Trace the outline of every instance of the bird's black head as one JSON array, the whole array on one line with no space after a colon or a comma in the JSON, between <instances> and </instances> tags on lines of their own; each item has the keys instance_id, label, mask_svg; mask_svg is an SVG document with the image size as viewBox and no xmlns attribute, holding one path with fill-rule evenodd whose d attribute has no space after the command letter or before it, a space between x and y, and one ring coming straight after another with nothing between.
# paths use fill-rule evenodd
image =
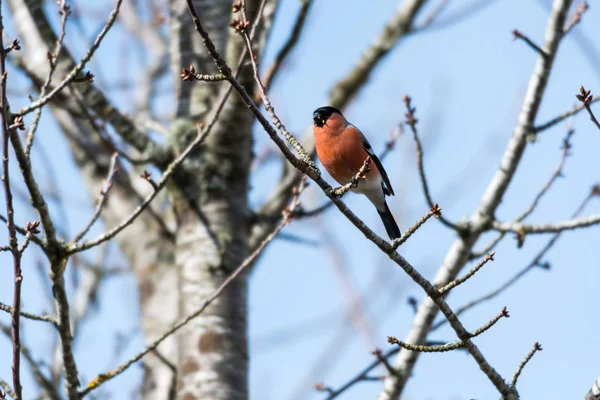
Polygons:
<instances>
[{"instance_id":1,"label":"bird's black head","mask_svg":"<svg viewBox=\"0 0 600 400\"><path fill-rule=\"evenodd\" d=\"M326 107L321 107L317 109L313 112L313 121L316 127L323 127L326 123L329 118L334 114L338 114L341 116L341 112L337 109L333 107L329 106L324 106Z\"/></svg>"}]
</instances>

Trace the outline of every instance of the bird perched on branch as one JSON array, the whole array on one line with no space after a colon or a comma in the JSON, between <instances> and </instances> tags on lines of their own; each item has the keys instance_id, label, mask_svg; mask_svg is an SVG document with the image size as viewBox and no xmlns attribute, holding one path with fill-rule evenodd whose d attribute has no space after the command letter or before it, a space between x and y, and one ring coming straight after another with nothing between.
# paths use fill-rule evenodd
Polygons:
<instances>
[{"instance_id":1,"label":"bird perched on branch","mask_svg":"<svg viewBox=\"0 0 600 400\"><path fill-rule=\"evenodd\" d=\"M364 194L376 208L383 223L390 239L398 239L402 235L386 203L385 196L394 195L387 173L368 141L361 131L347 120L338 109L328 106L317 108L313 113L313 119L314 125L313 130L317 155L326 170L339 184L344 185L354 182L357 186L350 189L354 192ZM357 176L369 156L374 164L363 176Z\"/></svg>"}]
</instances>

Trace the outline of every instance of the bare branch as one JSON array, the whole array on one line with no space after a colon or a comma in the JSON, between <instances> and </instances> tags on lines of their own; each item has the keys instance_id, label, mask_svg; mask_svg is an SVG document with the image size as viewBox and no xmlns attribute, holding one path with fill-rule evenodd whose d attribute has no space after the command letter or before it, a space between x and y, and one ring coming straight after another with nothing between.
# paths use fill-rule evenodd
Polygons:
<instances>
[{"instance_id":1,"label":"bare branch","mask_svg":"<svg viewBox=\"0 0 600 400\"><path fill-rule=\"evenodd\" d=\"M428 345L414 345L403 342L392 336L388 336L388 343L397 345L400 347L410 351L430 353L428 352L445 352L463 348L465 344L460 340L456 342L439 345L430 346ZM501 318L508 318L509 314L505 306L501 312L477 330L470 334L472 338L478 336L485 332L495 325Z\"/></svg>"},{"instance_id":2,"label":"bare branch","mask_svg":"<svg viewBox=\"0 0 600 400\"><path fill-rule=\"evenodd\" d=\"M492 223L492 229L502 232L513 232L526 235L527 234L555 233L567 230L571 230L593 226L600 223L600 214L572 219L553 223L539 224L526 224L511 222L502 222L496 221Z\"/></svg>"},{"instance_id":3,"label":"bare branch","mask_svg":"<svg viewBox=\"0 0 600 400\"><path fill-rule=\"evenodd\" d=\"M123 0L117 0L116 6L109 16L106 23L94 42L92 46L86 53L81 60L52 91L38 100L14 113L15 116L23 116L43 106L53 99L58 94L69 84L79 78L82 71L93 56L95 52L99 47L102 41L113 25L118 15Z\"/></svg>"},{"instance_id":4,"label":"bare branch","mask_svg":"<svg viewBox=\"0 0 600 400\"><path fill-rule=\"evenodd\" d=\"M2 23L2 14L0 9L0 74L1 78L0 87L0 113L2 120L2 179L5 196L6 209L8 221L7 223L9 244L13 259L14 278L13 305L11 316L12 316L12 348L13 352L12 371L14 393L13 397L17 400L22 400L22 391L20 369L20 349L21 345L20 330L20 319L21 287L23 278L21 267L21 253L19 250L14 219L14 215L13 200L10 181L9 164L9 141L12 129L13 133L17 128L11 128L10 114L8 102L6 94L7 74L6 67L6 58L8 51L4 46L1 40L4 34Z\"/></svg>"},{"instance_id":5,"label":"bare branch","mask_svg":"<svg viewBox=\"0 0 600 400\"><path fill-rule=\"evenodd\" d=\"M149 345L143 350L127 361L116 368L106 373L99 375L90 381L80 393L80 396L83 397L107 381L117 376L141 359L147 354L153 351L167 338L198 316L213 302L219 297L232 281L234 281L262 252L266 247L290 221L291 212L299 205L299 197L304 188L304 181L302 181L301 186L296 189L292 202L289 207L284 213L284 218L276 228L265 240L259 248L258 248L244 260L218 288L209 298L204 301L200 308L177 323Z\"/></svg>"},{"instance_id":6,"label":"bare branch","mask_svg":"<svg viewBox=\"0 0 600 400\"><path fill-rule=\"evenodd\" d=\"M478 348L470 339L469 334L434 286L428 281L402 257L392 249L390 245L378 236L350 211L344 203L333 195L330 185L323 180L318 171L312 168L304 161L295 156L279 136L277 132L256 106L243 86L232 76L229 68L216 50L208 34L202 25L195 10L192 0L186 0L197 31L202 38L209 53L214 60L220 72L228 76L228 81L243 99L244 103L248 106L271 139L272 139L289 162L297 169L311 178L335 204L338 209L370 240L375 244L402 268L416 283L420 285L436 305L449 320L451 325L466 348L492 383L502 395L511 400L516 398L513 389L509 387L501 376L491 367ZM268 96L262 95L266 109L271 109L271 117L280 131L284 133L285 129L269 105ZM259 84L260 79L255 71L255 78ZM251 48L251 43L247 40L247 46ZM298 144L302 150L302 146Z\"/></svg>"},{"instance_id":7,"label":"bare branch","mask_svg":"<svg viewBox=\"0 0 600 400\"><path fill-rule=\"evenodd\" d=\"M557 181L559 177L563 176L563 169L567 158L570 154L571 145L570 140L571 136L575 133L570 122L569 122L566 136L563 141L561 156L557 166L548 180L539 191L530 205L520 216L515 219L515 222L521 222L529 216L534 210L553 184ZM482 252L475 252L471 254L470 259L478 258L494 249L497 244L505 237L506 232L501 232L498 236L489 243Z\"/></svg>"},{"instance_id":8,"label":"bare branch","mask_svg":"<svg viewBox=\"0 0 600 400\"><path fill-rule=\"evenodd\" d=\"M580 22L583 14L589 9L589 5L586 1L582 1L578 3L574 12L564 29L564 35L567 35L573 28L575 26Z\"/></svg>"},{"instance_id":9,"label":"bare branch","mask_svg":"<svg viewBox=\"0 0 600 400\"><path fill-rule=\"evenodd\" d=\"M44 99L51 84L53 75L58 64L58 60L62 50L64 37L66 32L66 23L68 18L71 13L70 7L66 1L58 2L61 14L61 20L60 31L53 54L48 51L49 70L45 81L41 88L39 97ZM29 157L34 139L42 113L42 107L40 106L36 111L32 120L30 127L26 136L25 152Z\"/></svg>"},{"instance_id":10,"label":"bare branch","mask_svg":"<svg viewBox=\"0 0 600 400\"><path fill-rule=\"evenodd\" d=\"M381 357L378 356L376 361L373 362L366 367L355 376L339 388L330 392L330 394L325 400L332 400L336 398L347 390L351 387L360 382L365 381L369 373L383 362L385 359L387 363L393 369L389 363L388 359L392 356L398 353L401 349L399 346L386 352L381 355Z\"/></svg>"},{"instance_id":11,"label":"bare branch","mask_svg":"<svg viewBox=\"0 0 600 400\"><path fill-rule=\"evenodd\" d=\"M396 12L383 28L370 47L366 50L350 72L345 78L338 82L332 90L330 96L330 104L341 109L345 107L358 91L368 80L374 68L394 47L402 38L412 31L414 19L426 2L425 0L404 0L400 4Z\"/></svg>"},{"instance_id":12,"label":"bare branch","mask_svg":"<svg viewBox=\"0 0 600 400\"><path fill-rule=\"evenodd\" d=\"M392 244L392 248L395 250L409 239L420 227L432 217L439 218L441 217L441 210L438 204L434 204L432 208L412 226L404 233L402 237L396 240Z\"/></svg>"},{"instance_id":13,"label":"bare branch","mask_svg":"<svg viewBox=\"0 0 600 400\"><path fill-rule=\"evenodd\" d=\"M530 39L519 31L515 29L515 30L512 31L513 36L513 40L521 39L522 40L530 47L540 55L545 57L546 53L537 45Z\"/></svg>"},{"instance_id":14,"label":"bare branch","mask_svg":"<svg viewBox=\"0 0 600 400\"><path fill-rule=\"evenodd\" d=\"M424 168L423 157L423 151L421 141L420 141L416 127L418 121L415 116L416 108L411 106L411 99L407 94L403 98L407 111L405 114L406 119L406 123L410 126L416 146L417 162L419 174L424 194L428 205L431 209L435 204L431 196ZM465 229L449 221L440 214L437 218L446 226L458 232L462 232Z\"/></svg>"},{"instance_id":15,"label":"bare branch","mask_svg":"<svg viewBox=\"0 0 600 400\"><path fill-rule=\"evenodd\" d=\"M19 311L19 314L23 317L33 320L48 322L54 325L56 325L56 321L54 317L49 315L39 315L26 312L22 311ZM13 312L13 308L5 304L0 302L0 310L10 314L14 313Z\"/></svg>"},{"instance_id":16,"label":"bare branch","mask_svg":"<svg viewBox=\"0 0 600 400\"><path fill-rule=\"evenodd\" d=\"M562 232L557 232L553 236L533 259L533 260L510 279L496 289L485 295L471 301L462 306L456 310L456 315L459 316L470 309L497 296L513 285L530 271L536 267L540 267L547 270L550 267L548 263L542 263L542 259L546 254L556 243L562 234ZM596 191L596 187L594 187L581 203L572 216L573 219L578 216L584 209L593 197L597 196ZM437 330L441 326L448 322L447 320L443 319L432 326L431 331Z\"/></svg>"},{"instance_id":17,"label":"bare branch","mask_svg":"<svg viewBox=\"0 0 600 400\"><path fill-rule=\"evenodd\" d=\"M311 6L314 0L301 0L301 6L298 12L292 29L288 38L282 47L278 52L273 63L267 70L263 78L265 92L268 92L278 73L285 60L292 51L298 42L302 33ZM260 102L260 93L256 93L254 100L256 102Z\"/></svg>"},{"instance_id":18,"label":"bare branch","mask_svg":"<svg viewBox=\"0 0 600 400\"><path fill-rule=\"evenodd\" d=\"M108 194L113 184L112 181L114 174L119 171L116 167L118 154L114 153L110 161L108 173L101 190L99 199L93 215L89 222L86 225L70 242L69 245L77 243L86 235L94 224L98 219L105 205L108 198Z\"/></svg>"},{"instance_id":19,"label":"bare branch","mask_svg":"<svg viewBox=\"0 0 600 400\"><path fill-rule=\"evenodd\" d=\"M194 140L169 166L163 174L159 182L152 185L154 190L144 200L126 219L117 226L105 233L92 240L79 243L74 243L66 249L67 254L71 255L89 249L111 239L134 222L137 217L145 210L152 201L165 186L176 170L193 150L205 140L214 124L211 124L206 127L198 129L198 135ZM216 114L214 121L218 118L218 114Z\"/></svg>"},{"instance_id":20,"label":"bare branch","mask_svg":"<svg viewBox=\"0 0 600 400\"><path fill-rule=\"evenodd\" d=\"M370 75L375 68L392 50L400 41L413 31L416 16L425 4L427 0L400 0L397 10L381 30L369 47L346 75L336 83L329 95L329 104L342 110L346 107L368 80ZM259 214L265 214L278 215L280 210L287 205L290 188L297 184L301 176L299 171L291 169L281 180L278 186L270 198L260 209ZM275 222L269 221L254 225L251 237L251 244L254 248L271 230ZM309 139L308 151L312 156L315 152L314 143Z\"/></svg>"},{"instance_id":21,"label":"bare branch","mask_svg":"<svg viewBox=\"0 0 600 400\"><path fill-rule=\"evenodd\" d=\"M28 363L31 370L34 378L41 389L42 387L49 399L54 400L61 400L61 397L58 392L56 388L53 384L41 371L39 363L35 360L28 347L22 344L21 347L21 352L23 356ZM10 338L11 336L11 328L7 326L0 324L0 331L5 335Z\"/></svg>"},{"instance_id":22,"label":"bare branch","mask_svg":"<svg viewBox=\"0 0 600 400\"><path fill-rule=\"evenodd\" d=\"M519 365L513 376L511 383L511 386L516 387L516 386L518 379L522 372L524 368L531 359L535 354L537 352L542 350L542 349L541 345L537 342L535 342L532 350L530 351Z\"/></svg>"},{"instance_id":23,"label":"bare branch","mask_svg":"<svg viewBox=\"0 0 600 400\"><path fill-rule=\"evenodd\" d=\"M459 278L452 281L440 289L438 290L443 294L465 282L470 278L476 274L488 261L494 261L494 257L495 253L494 252L489 254L476 265L468 272L463 276Z\"/></svg>"},{"instance_id":24,"label":"bare branch","mask_svg":"<svg viewBox=\"0 0 600 400\"><path fill-rule=\"evenodd\" d=\"M543 49L546 56L539 56L529 82L515 129L508 142L499 167L491 180L475 210L468 221L469 231L467 235L454 239L434 280L435 285L444 285L456 278L468 259L476 242L489 225L520 163L537 115L560 42L563 36L563 28L571 0L554 0L547 25ZM393 366L401 371L400 377L389 377L384 384L384 388L377 400L391 400L399 397L402 392L418 358L418 353L410 352L400 352ZM408 343L424 343L439 309L432 301L423 301L419 307L412 326L404 341Z\"/></svg>"},{"instance_id":25,"label":"bare branch","mask_svg":"<svg viewBox=\"0 0 600 400\"><path fill-rule=\"evenodd\" d=\"M559 115L556 117L532 129L533 132L537 134L538 133L546 130L550 128L568 118L577 114L582 110L586 109L585 105L581 105L573 108L572 110ZM600 101L600 97L590 99L589 103L590 105L598 101Z\"/></svg>"}]
</instances>

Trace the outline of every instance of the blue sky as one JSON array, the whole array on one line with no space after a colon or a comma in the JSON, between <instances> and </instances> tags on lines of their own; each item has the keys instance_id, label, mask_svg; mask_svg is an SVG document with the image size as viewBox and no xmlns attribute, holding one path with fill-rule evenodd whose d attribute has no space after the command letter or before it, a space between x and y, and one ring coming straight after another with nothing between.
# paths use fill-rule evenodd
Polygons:
<instances>
[{"instance_id":1,"label":"blue sky","mask_svg":"<svg viewBox=\"0 0 600 400\"><path fill-rule=\"evenodd\" d=\"M382 63L344 114L367 135L373 147L381 152L390 133L404 117L403 94L412 95L425 152L425 166L433 196L448 219L468 218L497 168L506 143L512 132L537 55L522 42L512 40L511 30L518 29L537 43L542 44L550 2L541 0L498 0L469 17L440 29L430 29L407 37ZM279 239L270 246L251 278L249 311L251 364L250 376L251 398L261 400L324 399L311 385L319 380L336 389L370 362L374 345L387 351L386 335L404 337L412 322L412 309L406 304L410 295L422 300L422 290L360 234L334 209L318 219L294 222L285 230L292 234L321 243L327 238L337 244L338 254L323 246L300 245ZM535 269L503 295L468 312L460 320L473 331L507 306L511 315L475 341L490 362L507 380L536 340L544 347L525 370L517 386L523 399L560 399L581 397L600 373L595 360L599 358L596 286L600 279L596 250L599 231L597 227L566 233L546 256L552 270ZM397 7L396 0L380 0L375 8L357 0L315 0L302 40L287 62L271 93L271 100L288 129L302 136L310 124L312 111L325 103L331 86L347 73ZM76 355L84 381L140 350L144 338L136 331L137 297L134 278L121 275L104 283L96 310L86 322L77 343ZM573 107L579 84L600 93L600 76L593 55L584 45L600 35L600 12L592 5L581 23L562 43L537 120L539 124ZM583 113L574 120L573 156L568 159L563 174L528 221L549 222L567 218L598 180L600 134ZM421 356L406 391L405 399L497 399L496 390L464 351ZM550 176L559 159L566 124L558 124L529 146L496 216L509 221L522 212ZM427 211L417 174L413 139L406 133L384 162L397 195L389 203L403 231ZM450 295L449 304L454 308L497 287L529 262L550 236L528 236L521 250L510 236L496 250L496 260ZM74 232L86 222L91 208L74 209L86 203L86 193L75 184L80 180L53 120L46 113L38 144L50 155L53 168L60 176L60 189L68 198L70 232ZM436 221L429 221L400 251L425 276L432 279L455 235ZM140 61L115 31L99 54L105 79L112 80L119 65L132 70ZM35 311L49 311L44 287L38 278L36 250L25 255L24 308ZM300 2L283 0L263 67L267 66L286 36ZM38 323L25 320L23 328L27 342L38 358L47 357L47 348L55 339ZM279 164L272 163L259 170L253 180L252 204L257 206L277 182ZM136 367L106 385L105 392L115 399L128 399L141 377L141 368ZM377 215L368 200L354 194L346 197L349 206L378 233L385 234ZM361 294L366 323L359 329L348 319L348 291ZM355 385L341 399L374 398L383 385L374 381ZM0 302L11 303L12 273L7 255L0 254L6 268L0 280ZM10 380L9 340L0 339L0 377ZM326 198L313 186L303 195L306 207L320 205ZM265 133L256 127L256 153L273 147ZM451 1L439 21L468 5L481 2ZM446 326L430 336L432 340L455 341L454 332ZM127 93L114 93L115 102L131 112ZM115 334L133 337L123 348L115 352ZM70 44L76 54L83 54L85 42L72 36ZM95 36L100 21L80 27L89 38ZM23 205L17 209L18 221L35 218ZM600 213L599 200L593 200L583 214ZM109 263L122 264L115 245L111 247ZM105 16L112 2L93 7ZM21 96L10 100L16 106L28 101ZM36 166L42 175L47 168L39 161ZM477 249L493 236L485 234ZM15 81L14 87L24 87L24 81ZM158 103L168 104L169 95Z\"/></svg>"}]
</instances>

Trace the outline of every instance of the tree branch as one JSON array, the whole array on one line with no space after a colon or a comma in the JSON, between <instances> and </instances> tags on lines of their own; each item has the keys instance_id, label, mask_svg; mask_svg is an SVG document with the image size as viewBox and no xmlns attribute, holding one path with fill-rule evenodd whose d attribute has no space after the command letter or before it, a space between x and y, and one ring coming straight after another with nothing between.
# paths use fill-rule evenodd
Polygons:
<instances>
[{"instance_id":1,"label":"tree branch","mask_svg":"<svg viewBox=\"0 0 600 400\"><path fill-rule=\"evenodd\" d=\"M279 72L281 67L298 42L300 38L308 16L313 0L302 0L301 5L289 36L284 44L278 52L272 64L267 70L263 78L265 92L268 92ZM257 92L254 98L254 102L260 102L261 94Z\"/></svg>"},{"instance_id":2,"label":"tree branch","mask_svg":"<svg viewBox=\"0 0 600 400\"><path fill-rule=\"evenodd\" d=\"M495 297L510 287L524 276L535 267L540 267L548 270L550 267L549 263L542 263L542 259L546 254L555 244L562 234L562 232L555 233L555 234L538 253L529 264L528 264L510 279L493 291L483 296L473 300L462 306L456 310L457 317L477 305L482 303ZM578 207L572 216L573 219L580 214L591 200L594 197L600 193L600 189L595 186ZM431 331L437 330L440 326L444 325L447 321L443 319L432 326Z\"/></svg>"},{"instance_id":3,"label":"tree branch","mask_svg":"<svg viewBox=\"0 0 600 400\"><path fill-rule=\"evenodd\" d=\"M600 399L600 376L592 385L590 389L586 394L584 398L584 400L596 400Z\"/></svg>"},{"instance_id":4,"label":"tree branch","mask_svg":"<svg viewBox=\"0 0 600 400\"><path fill-rule=\"evenodd\" d=\"M90 381L80 393L80 396L83 397L107 381L117 376L141 359L147 354L155 350L159 344L202 313L213 302L219 297L228 286L232 282L259 256L266 247L290 221L291 212L299 205L299 197L304 188L304 181L302 181L301 186L297 188L290 204L289 209L284 212L284 217L282 221L257 249L251 254L229 275L212 295L204 301L200 308L177 323L149 345L143 350L127 361L116 368L106 373L99 375Z\"/></svg>"},{"instance_id":5,"label":"tree branch","mask_svg":"<svg viewBox=\"0 0 600 400\"><path fill-rule=\"evenodd\" d=\"M406 123L410 126L416 146L417 162L419 174L424 194L428 205L431 209L435 204L431 196L424 168L423 157L423 151L421 141L420 141L416 127L418 121L415 116L416 108L411 106L411 99L407 94L403 98L407 111L405 114L406 119ZM464 231L464 228L457 225L449 221L440 213L437 217L444 225L458 232Z\"/></svg>"},{"instance_id":6,"label":"tree branch","mask_svg":"<svg viewBox=\"0 0 600 400\"><path fill-rule=\"evenodd\" d=\"M522 372L524 368L532 358L535 354L537 352L542 350L542 349L541 345L537 342L535 342L532 350L530 351L519 365L513 376L511 383L511 386L516 387L516 386L518 379Z\"/></svg>"},{"instance_id":7,"label":"tree branch","mask_svg":"<svg viewBox=\"0 0 600 400\"><path fill-rule=\"evenodd\" d=\"M9 140L12 132L17 129L10 127L15 124L10 119L10 115L9 106L6 93L7 75L6 66L6 58L7 54L10 49L5 49L1 40L0 43L0 74L1 78L0 87L0 112L2 120L2 179L5 196L6 209L8 222L7 222L9 245L13 259L14 279L13 306L11 314L12 318L12 348L13 352L12 371L14 393L13 397L17 400L22 400L22 391L20 369L20 349L21 345L20 330L20 319L21 287L23 278L21 267L21 251L19 250L14 219L13 199L10 182L9 163ZM0 40L4 37L4 33L2 21L2 14L0 9ZM22 119L16 123L22 123Z\"/></svg>"},{"instance_id":8,"label":"tree branch","mask_svg":"<svg viewBox=\"0 0 600 400\"><path fill-rule=\"evenodd\" d=\"M388 336L388 343L397 345L402 348L411 351L426 353L437 352L446 352L463 348L465 344L460 340L455 342L438 345L414 345L403 342L392 336ZM503 317L509 318L508 310L504 307L501 313L497 315L484 325L469 335L472 337L478 336L488 330L497 323Z\"/></svg>"},{"instance_id":9,"label":"tree branch","mask_svg":"<svg viewBox=\"0 0 600 400\"><path fill-rule=\"evenodd\" d=\"M91 59L106 35L110 30L117 18L123 0L117 0L116 6L109 16L104 26L91 47L82 58L81 60L67 75L51 92L44 96L41 96L40 99L14 113L15 116L23 116L43 106L53 99L57 95L68 85L77 78L80 78L80 74ZM57 57L58 53L54 56Z\"/></svg>"},{"instance_id":10,"label":"tree branch","mask_svg":"<svg viewBox=\"0 0 600 400\"><path fill-rule=\"evenodd\" d=\"M370 229L339 199L334 196L331 190L331 186L324 181L318 171L312 168L303 160L295 156L279 136L277 132L256 106L247 92L231 74L231 70L219 55L207 32L202 25L194 7L192 0L186 0L197 31L202 38L209 53L213 58L220 72L226 75L227 79L253 113L268 135L272 139L289 162L297 169L310 177L335 204L338 209L370 240L375 244L402 268L416 283L420 285L436 305L449 320L451 325L469 353L471 354L482 370L501 394L510 400L515 399L516 395L499 374L491 367L478 348L470 339L469 334L434 286L417 271L386 242L378 236ZM283 134L286 130L272 110L270 114L273 121ZM269 101L266 95L262 95L264 105L269 110ZM255 73L255 77L260 87L260 79Z\"/></svg>"},{"instance_id":11,"label":"tree branch","mask_svg":"<svg viewBox=\"0 0 600 400\"><path fill-rule=\"evenodd\" d=\"M563 32L564 24L571 0L554 0L546 31L543 49L547 56L539 56L527 89L515 129L508 143L499 167L484 193L479 204L468 221L469 230L467 235L458 238L452 243L436 276L434 283L442 286L455 279L468 260L474 246L483 231L487 229L498 206L502 200L509 184L512 180L527 145L527 138L532 130L548 80ZM401 394L418 358L418 352L400 352L394 364L395 368L401 371L400 377L390 377L386 379L383 390L377 400L388 400L397 399ZM438 310L433 302L427 300L422 302L415 316L413 324L404 341L408 343L424 343L431 328Z\"/></svg>"},{"instance_id":12,"label":"tree branch","mask_svg":"<svg viewBox=\"0 0 600 400\"><path fill-rule=\"evenodd\" d=\"M588 227L600 224L600 214L597 214L586 217L582 217L553 223L537 224L525 224L513 222L505 222L495 221L491 224L493 229L502 232L513 232L526 235L527 234L555 233L567 230L571 230Z\"/></svg>"}]
</instances>

